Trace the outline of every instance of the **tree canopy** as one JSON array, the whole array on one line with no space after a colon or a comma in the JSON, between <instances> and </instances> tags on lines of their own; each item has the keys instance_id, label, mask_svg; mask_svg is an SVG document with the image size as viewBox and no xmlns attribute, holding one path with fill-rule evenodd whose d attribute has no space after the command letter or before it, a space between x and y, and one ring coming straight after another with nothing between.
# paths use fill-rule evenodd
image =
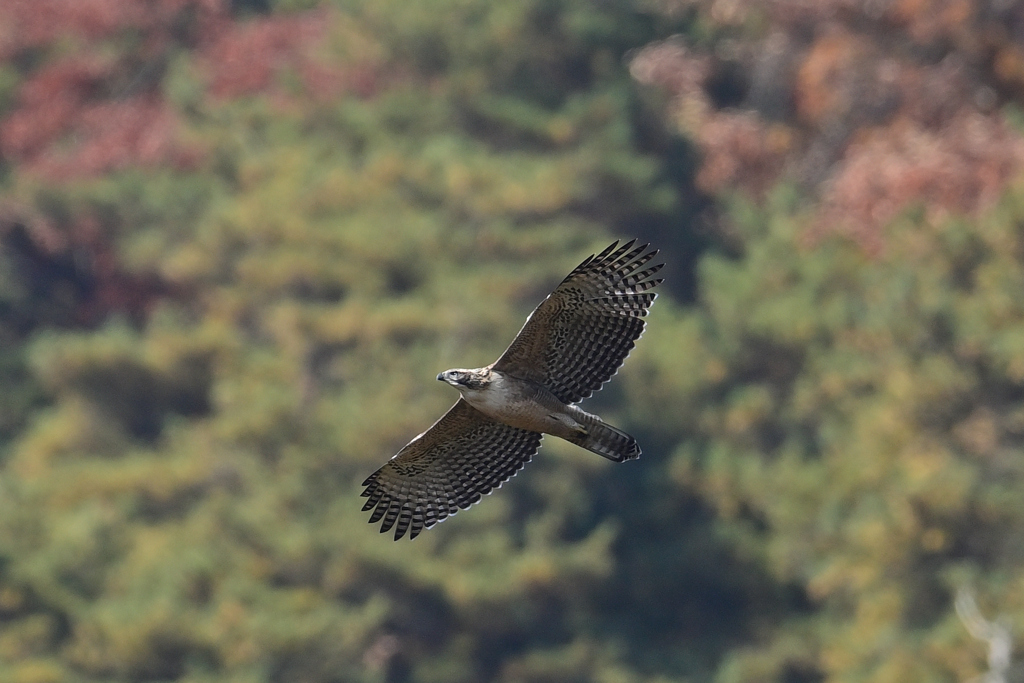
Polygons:
<instances>
[{"instance_id":1,"label":"tree canopy","mask_svg":"<svg viewBox=\"0 0 1024 683\"><path fill-rule=\"evenodd\" d=\"M1023 11L1014 4L973 0L922 3L739 1L435 0L8 0L0 11L0 311L0 679L24 683L112 681L760 683L885 683L967 681L986 672L985 643L974 639L953 608L957 590L971 589L988 619L1001 616L1016 648L1007 681L1024 679L1024 247ZM638 437L645 456L620 467L554 438L511 484L412 542L395 543L365 522L359 483L456 399L433 375L495 360L535 304L580 260L617 238L638 237L663 249L667 282L645 334L617 378L585 405Z\"/></svg>"}]
</instances>

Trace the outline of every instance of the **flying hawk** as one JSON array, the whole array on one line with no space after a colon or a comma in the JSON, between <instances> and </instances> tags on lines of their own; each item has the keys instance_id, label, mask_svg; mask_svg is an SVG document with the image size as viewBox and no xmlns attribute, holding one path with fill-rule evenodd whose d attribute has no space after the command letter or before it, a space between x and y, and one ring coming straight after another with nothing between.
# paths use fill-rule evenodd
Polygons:
<instances>
[{"instance_id":1,"label":"flying hawk","mask_svg":"<svg viewBox=\"0 0 1024 683\"><path fill-rule=\"evenodd\" d=\"M633 246L635 239L619 247L616 241L598 255L587 258L534 310L514 340L497 361L483 368L446 370L436 377L460 390L461 397L448 412L363 482L364 511L374 509L369 523L382 520L381 533L394 527L396 541L408 532L411 538L476 502L516 474L538 450L543 434L555 435L618 463L638 458L642 452L633 437L575 406L607 382L617 371L645 328L644 318L657 295L651 290L664 280L652 278L664 264L643 268L659 251L644 252L649 245Z\"/></svg>"}]
</instances>

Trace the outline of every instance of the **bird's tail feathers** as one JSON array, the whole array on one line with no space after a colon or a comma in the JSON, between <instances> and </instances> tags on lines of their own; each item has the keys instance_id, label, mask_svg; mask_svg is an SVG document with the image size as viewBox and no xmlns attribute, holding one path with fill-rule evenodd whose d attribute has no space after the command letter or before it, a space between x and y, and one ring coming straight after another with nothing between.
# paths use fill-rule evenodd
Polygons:
<instances>
[{"instance_id":1,"label":"bird's tail feathers","mask_svg":"<svg viewBox=\"0 0 1024 683\"><path fill-rule=\"evenodd\" d=\"M576 419L584 426L586 431L568 439L571 442L615 462L622 462L639 458L641 450L635 438L625 432L606 423L596 416L579 411L584 414Z\"/></svg>"}]
</instances>

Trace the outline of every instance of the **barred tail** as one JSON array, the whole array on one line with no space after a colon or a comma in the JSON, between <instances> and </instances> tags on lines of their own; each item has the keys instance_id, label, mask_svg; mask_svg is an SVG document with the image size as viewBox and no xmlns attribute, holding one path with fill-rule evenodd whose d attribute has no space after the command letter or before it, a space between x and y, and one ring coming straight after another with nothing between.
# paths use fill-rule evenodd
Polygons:
<instances>
[{"instance_id":1,"label":"barred tail","mask_svg":"<svg viewBox=\"0 0 1024 683\"><path fill-rule=\"evenodd\" d=\"M622 462L638 458L641 454L641 450L635 438L624 432L604 422L596 416L581 411L582 415L574 417L585 427L585 431L568 439L571 442L615 462Z\"/></svg>"}]
</instances>

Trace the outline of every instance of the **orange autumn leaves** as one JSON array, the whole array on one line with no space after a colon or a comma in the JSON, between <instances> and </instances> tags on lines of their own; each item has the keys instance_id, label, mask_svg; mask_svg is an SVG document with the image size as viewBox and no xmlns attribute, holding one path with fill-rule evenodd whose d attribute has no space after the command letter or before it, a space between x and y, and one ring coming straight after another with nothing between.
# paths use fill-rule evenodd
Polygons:
<instances>
[{"instance_id":1,"label":"orange autumn leaves","mask_svg":"<svg viewBox=\"0 0 1024 683\"><path fill-rule=\"evenodd\" d=\"M781 180L797 184L818 199L806 231L811 240L831 232L846 233L872 252L884 245L884 227L908 207L927 206L930 220L952 213L975 215L991 205L1024 166L1024 137L1005 120L1002 105L1024 86L1024 51L1016 34L1024 24L1024 10L1011 3L910 0L888 4L840 1L813 4L781 0L766 3L684 2L688 10L711 22L717 32L708 47L695 48L672 39L643 48L630 63L634 78L672 94L671 113L679 128L694 140L703 158L695 182L707 194L735 191L758 201ZM734 32L759 20L763 38L741 41Z\"/></svg>"}]
</instances>

